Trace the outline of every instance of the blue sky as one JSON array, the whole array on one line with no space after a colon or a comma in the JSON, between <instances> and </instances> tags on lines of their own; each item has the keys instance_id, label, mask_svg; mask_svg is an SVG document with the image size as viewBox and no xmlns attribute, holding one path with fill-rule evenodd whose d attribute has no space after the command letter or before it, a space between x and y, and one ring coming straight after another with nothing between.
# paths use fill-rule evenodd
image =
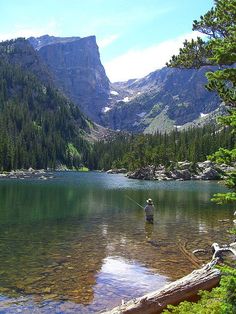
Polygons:
<instances>
[{"instance_id":1,"label":"blue sky","mask_svg":"<svg viewBox=\"0 0 236 314\"><path fill-rule=\"evenodd\" d=\"M185 38L191 38L197 35L192 33L192 21L207 12L214 4L214 0L0 0L0 41L21 36L27 37L32 36L38 36L46 34L58 36L83 36L96 35L102 62L111 81L126 80L132 78L139 78L159 68L163 67L173 54L178 52L178 48Z\"/></svg>"}]
</instances>

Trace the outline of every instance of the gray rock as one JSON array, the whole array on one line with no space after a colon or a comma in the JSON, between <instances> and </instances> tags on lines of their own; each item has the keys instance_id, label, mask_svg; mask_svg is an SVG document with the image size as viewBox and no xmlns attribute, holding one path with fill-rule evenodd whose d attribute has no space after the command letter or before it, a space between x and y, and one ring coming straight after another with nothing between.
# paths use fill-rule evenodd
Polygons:
<instances>
[{"instance_id":1,"label":"gray rock","mask_svg":"<svg viewBox=\"0 0 236 314\"><path fill-rule=\"evenodd\" d=\"M187 169L189 169L192 164L191 162L187 161L182 161L184 162L179 162L177 163L177 167L182 170Z\"/></svg>"},{"instance_id":2,"label":"gray rock","mask_svg":"<svg viewBox=\"0 0 236 314\"><path fill-rule=\"evenodd\" d=\"M127 173L127 169L123 168L118 169L114 168L115 169L110 169L106 171L106 173L111 174L123 174Z\"/></svg>"},{"instance_id":3,"label":"gray rock","mask_svg":"<svg viewBox=\"0 0 236 314\"><path fill-rule=\"evenodd\" d=\"M218 164L218 168L224 172L230 172L235 171L236 168L235 165L220 164L219 166Z\"/></svg>"},{"instance_id":4,"label":"gray rock","mask_svg":"<svg viewBox=\"0 0 236 314\"><path fill-rule=\"evenodd\" d=\"M50 36L42 36L40 46L38 43L40 38L34 38L32 37L29 39L31 43L37 50L42 59L47 65L52 74L53 79L56 84L63 92L67 96L81 108L82 112L94 121L101 124L101 114L104 107L107 106L110 92L109 80L106 75L103 65L101 64L99 52L95 36L90 36L82 38L78 37L63 38ZM43 39L44 44L41 43Z\"/></svg>"},{"instance_id":5,"label":"gray rock","mask_svg":"<svg viewBox=\"0 0 236 314\"><path fill-rule=\"evenodd\" d=\"M178 179L189 180L193 177L192 176L189 170L187 169L183 169L185 170L175 170L171 172L171 176L172 178L177 180Z\"/></svg>"},{"instance_id":6,"label":"gray rock","mask_svg":"<svg viewBox=\"0 0 236 314\"><path fill-rule=\"evenodd\" d=\"M224 178L222 169L221 169L212 162L210 161L201 162L194 165L193 163L187 161L181 162L174 164L171 165L172 171L167 171L163 165L156 166L150 165L136 170L132 172L127 173L128 178L136 179L149 180L156 180L160 181L169 180L167 181L174 180L182 181L185 180L218 180ZM173 169L174 165L176 168Z\"/></svg>"},{"instance_id":7,"label":"gray rock","mask_svg":"<svg viewBox=\"0 0 236 314\"><path fill-rule=\"evenodd\" d=\"M42 180L46 180L49 179L45 176L40 176L39 179Z\"/></svg>"},{"instance_id":8,"label":"gray rock","mask_svg":"<svg viewBox=\"0 0 236 314\"><path fill-rule=\"evenodd\" d=\"M154 177L153 167L152 167L146 166L148 167L144 167L137 170L130 174L128 177L134 179L151 180L153 180L155 176Z\"/></svg>"},{"instance_id":9,"label":"gray rock","mask_svg":"<svg viewBox=\"0 0 236 314\"><path fill-rule=\"evenodd\" d=\"M221 178L221 176L216 169L212 168L213 167L209 167L207 168L206 168L203 172L201 176L201 180L216 180Z\"/></svg>"},{"instance_id":10,"label":"gray rock","mask_svg":"<svg viewBox=\"0 0 236 314\"><path fill-rule=\"evenodd\" d=\"M207 169L205 168L213 167L214 166L213 162L212 162L208 160L203 162L198 162L197 165L198 168L201 169Z\"/></svg>"}]
</instances>

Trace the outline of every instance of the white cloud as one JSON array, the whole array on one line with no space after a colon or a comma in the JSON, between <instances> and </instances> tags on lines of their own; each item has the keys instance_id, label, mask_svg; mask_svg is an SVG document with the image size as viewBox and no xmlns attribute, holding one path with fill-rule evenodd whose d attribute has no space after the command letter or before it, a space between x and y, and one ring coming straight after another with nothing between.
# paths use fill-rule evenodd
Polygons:
<instances>
[{"instance_id":1,"label":"white cloud","mask_svg":"<svg viewBox=\"0 0 236 314\"><path fill-rule=\"evenodd\" d=\"M115 34L114 34L100 40L98 40L98 45L100 49L104 48L108 46L114 42L114 41L118 39L119 35Z\"/></svg>"},{"instance_id":2,"label":"white cloud","mask_svg":"<svg viewBox=\"0 0 236 314\"><path fill-rule=\"evenodd\" d=\"M109 78L112 82L119 81L125 81L129 79L136 78L140 78L157 69L159 69L166 65L164 64L169 61L173 54L177 54L185 39L189 40L198 36L201 36L201 34L196 32L192 32L177 38L165 41L156 45L140 50L131 50L120 56L119 56L104 64L105 69L107 74Z\"/></svg>"}]
</instances>

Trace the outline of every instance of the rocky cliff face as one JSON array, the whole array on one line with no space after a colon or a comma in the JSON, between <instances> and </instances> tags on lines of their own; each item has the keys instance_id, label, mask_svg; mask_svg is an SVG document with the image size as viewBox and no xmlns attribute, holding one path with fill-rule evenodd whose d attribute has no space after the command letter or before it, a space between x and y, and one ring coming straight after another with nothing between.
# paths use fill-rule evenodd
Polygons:
<instances>
[{"instance_id":1,"label":"rocky cliff face","mask_svg":"<svg viewBox=\"0 0 236 314\"><path fill-rule=\"evenodd\" d=\"M220 106L221 102L217 95L206 90L205 85L207 82L205 74L210 69L206 67L198 70L190 69L184 69L164 68L151 73L147 76L141 79L117 83L113 83L112 88L110 106L109 110L104 115L104 123L115 129L149 133L155 133L157 130L163 132L172 130L175 128L182 129L189 126L200 125L211 122L223 109L223 106Z\"/></svg>"},{"instance_id":2,"label":"rocky cliff face","mask_svg":"<svg viewBox=\"0 0 236 314\"><path fill-rule=\"evenodd\" d=\"M103 108L107 106L109 95L109 82L104 69L101 63L95 36L83 38L76 37L62 38L48 36L44 36L39 38L31 38L29 39L32 45L37 49L40 56L47 65L52 74L56 84L72 101L76 103L87 116L97 123L101 123L101 115Z\"/></svg>"},{"instance_id":3,"label":"rocky cliff face","mask_svg":"<svg viewBox=\"0 0 236 314\"><path fill-rule=\"evenodd\" d=\"M36 37L38 38L32 37L28 38L28 40L35 50L39 50L43 47L49 45L59 43L65 43L74 41L80 39L80 37L58 37L46 35L42 35L44 36Z\"/></svg>"},{"instance_id":4,"label":"rocky cliff face","mask_svg":"<svg viewBox=\"0 0 236 314\"><path fill-rule=\"evenodd\" d=\"M205 73L210 69L206 67L198 70L166 68L152 72L144 78L111 84L101 63L97 44L94 36L84 38L76 37L57 37L45 35L38 38L32 37L28 39L47 66L52 79L65 95L78 105L85 114L94 121L104 126L114 129L138 132L150 133L171 131L176 128L180 130L192 126L198 126L214 121L217 115L221 114L225 110L216 94L209 92L205 89L206 80Z\"/></svg>"}]
</instances>

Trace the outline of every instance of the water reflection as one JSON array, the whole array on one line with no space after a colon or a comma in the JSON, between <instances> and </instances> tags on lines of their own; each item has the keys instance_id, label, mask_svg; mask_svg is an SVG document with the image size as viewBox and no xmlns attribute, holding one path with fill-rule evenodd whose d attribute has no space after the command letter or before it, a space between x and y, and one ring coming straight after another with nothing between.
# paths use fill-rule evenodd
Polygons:
<instances>
[{"instance_id":1,"label":"water reflection","mask_svg":"<svg viewBox=\"0 0 236 314\"><path fill-rule=\"evenodd\" d=\"M100 272L97 278L97 285L100 285L101 283L105 283L108 291L105 294L103 290L104 298L109 298L112 294L116 294L118 293L115 287L119 287L120 293L120 297L125 297L130 295L130 290L135 289L137 295L141 295L146 292L148 288L152 285L153 289L157 289L161 287L168 282L168 277L156 274L154 277L154 272L149 270L141 264L120 257L114 256L108 256L103 260L103 264Z\"/></svg>"},{"instance_id":2,"label":"water reflection","mask_svg":"<svg viewBox=\"0 0 236 314\"><path fill-rule=\"evenodd\" d=\"M2 313L16 313L18 309L31 313L40 307L40 313L45 313L58 311L64 313L90 313L119 304L121 300L137 296L161 286L167 281L177 279L194 269L178 249L177 242L186 242L189 250L205 247L213 242L228 242L229 235L224 230L230 226L233 210L218 207L208 201L214 192L222 192L225 188L214 183L194 182L153 182L133 181L120 176L91 173L87 174L65 173L58 175L57 179L48 182L30 181L0 181L0 274L1 278L0 293L0 307ZM149 196L155 203L155 220L153 225L145 223L144 211L128 200L127 195L142 205ZM223 219L229 219L227 223L218 223Z\"/></svg>"},{"instance_id":3,"label":"water reflection","mask_svg":"<svg viewBox=\"0 0 236 314\"><path fill-rule=\"evenodd\" d=\"M147 240L147 241L151 240L153 232L154 227L153 224L154 223L151 223L145 222L145 236Z\"/></svg>"}]
</instances>

